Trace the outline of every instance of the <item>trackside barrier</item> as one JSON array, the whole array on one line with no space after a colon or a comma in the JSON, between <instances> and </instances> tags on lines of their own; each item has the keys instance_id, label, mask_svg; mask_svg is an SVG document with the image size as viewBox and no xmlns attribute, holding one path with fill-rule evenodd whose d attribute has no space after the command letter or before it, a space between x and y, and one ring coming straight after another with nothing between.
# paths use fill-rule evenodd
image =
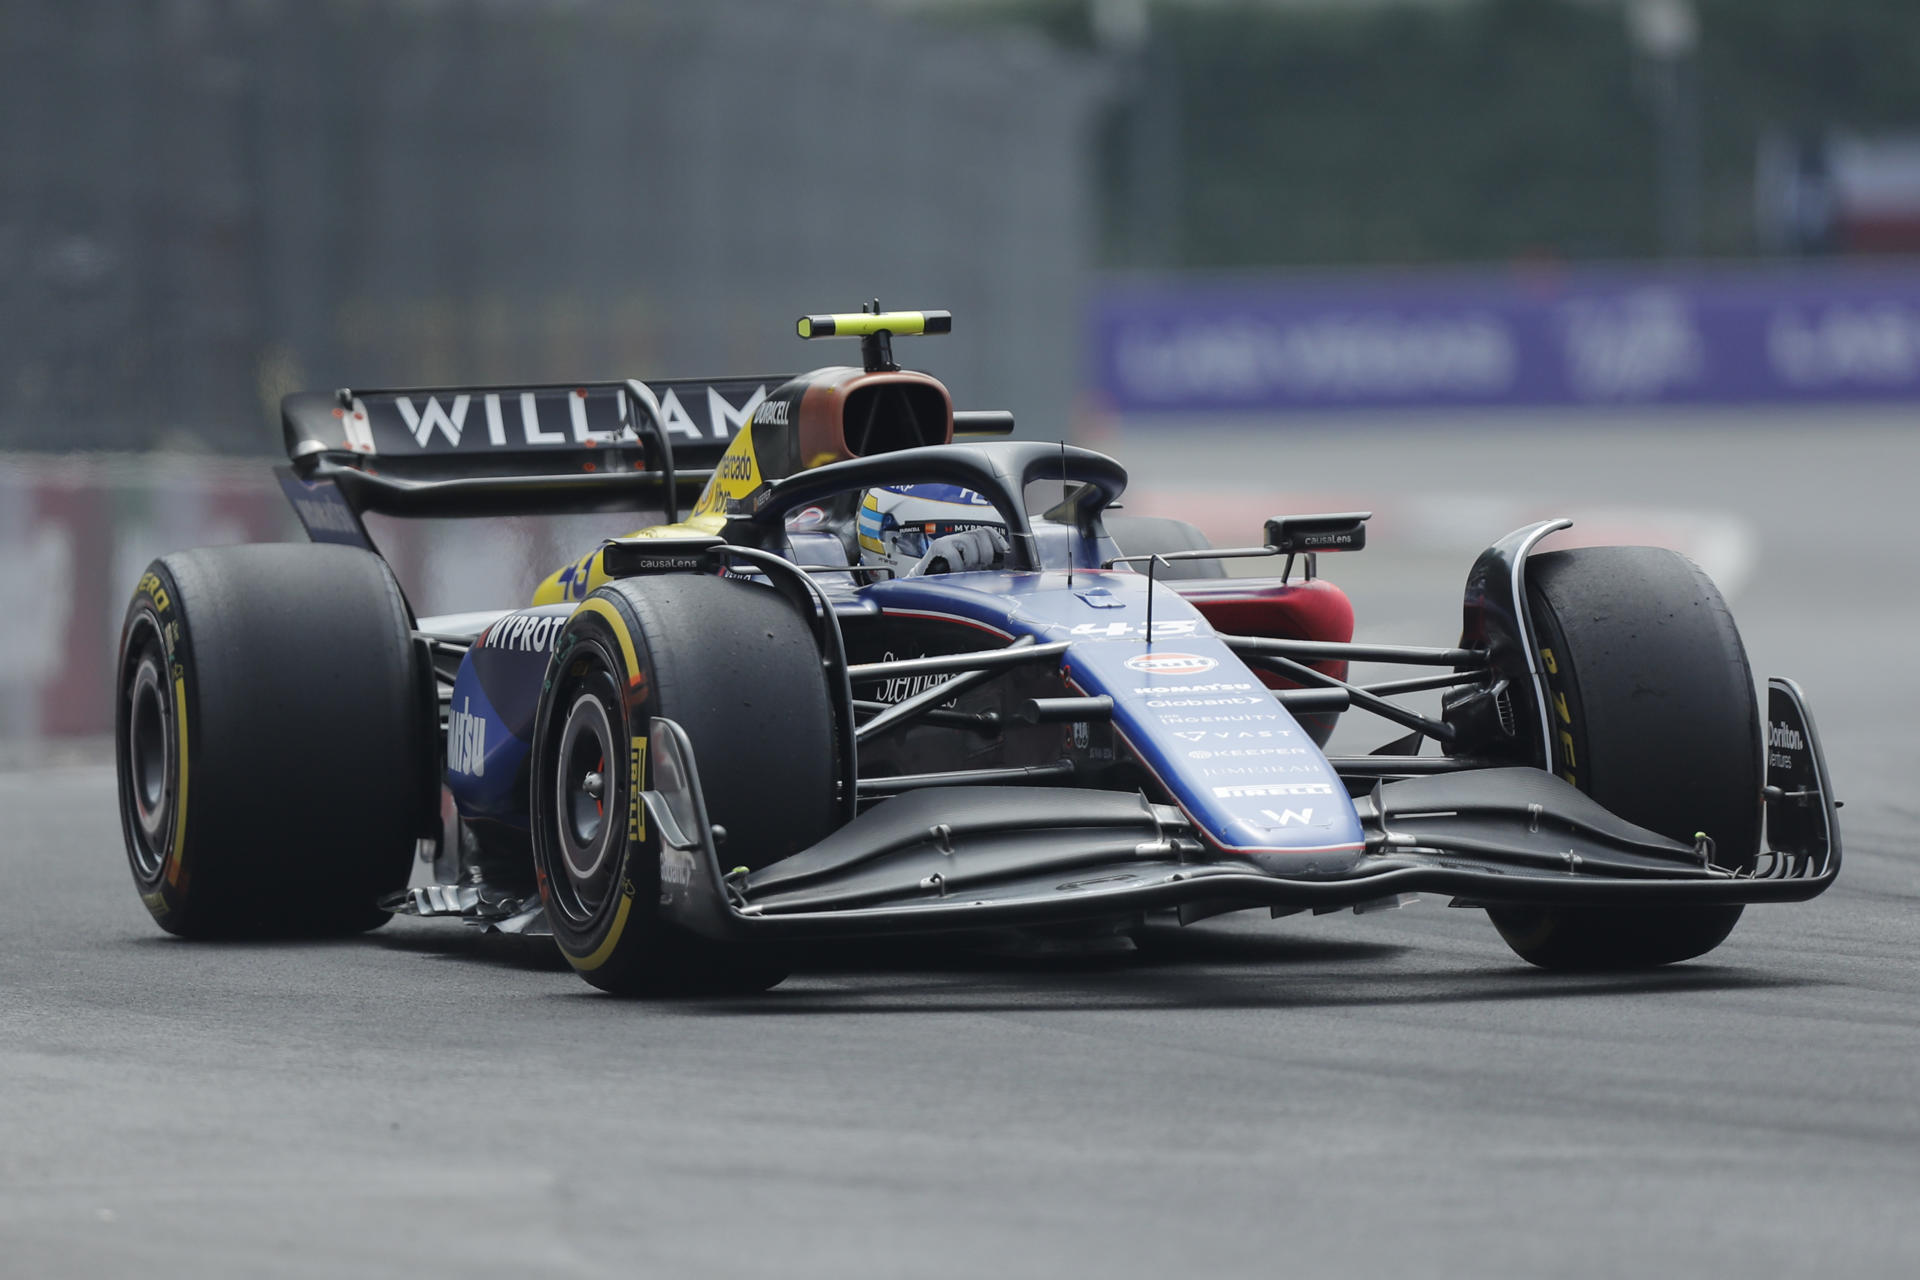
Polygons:
<instances>
[{"instance_id":1,"label":"trackside barrier","mask_svg":"<svg viewBox=\"0 0 1920 1280\"><path fill-rule=\"evenodd\" d=\"M271 460L168 454L0 455L0 694L0 742L23 744L37 739L108 734L112 730L111 671L124 609L139 575L153 557L182 549L247 542L305 540L271 473ZM412 522L371 518L368 525L420 614L512 605L529 599L532 584L585 544L647 524L651 517L638 514L575 519Z\"/></svg>"}]
</instances>

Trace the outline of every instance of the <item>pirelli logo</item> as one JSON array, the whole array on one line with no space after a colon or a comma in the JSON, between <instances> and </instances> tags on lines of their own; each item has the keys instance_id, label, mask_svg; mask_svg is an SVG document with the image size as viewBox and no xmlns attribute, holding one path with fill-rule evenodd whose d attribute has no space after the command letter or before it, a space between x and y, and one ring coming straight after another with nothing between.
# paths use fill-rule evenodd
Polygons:
<instances>
[{"instance_id":1,"label":"pirelli logo","mask_svg":"<svg viewBox=\"0 0 1920 1280\"><path fill-rule=\"evenodd\" d=\"M648 744L648 740L644 735L631 738L628 780L629 811L628 838L630 844L638 844L646 839L645 809L642 794L644 787L644 767Z\"/></svg>"},{"instance_id":2,"label":"pirelli logo","mask_svg":"<svg viewBox=\"0 0 1920 1280\"><path fill-rule=\"evenodd\" d=\"M647 739L637 736L626 760L626 838L629 844L636 844L647 839L647 803L638 796L647 786Z\"/></svg>"}]
</instances>

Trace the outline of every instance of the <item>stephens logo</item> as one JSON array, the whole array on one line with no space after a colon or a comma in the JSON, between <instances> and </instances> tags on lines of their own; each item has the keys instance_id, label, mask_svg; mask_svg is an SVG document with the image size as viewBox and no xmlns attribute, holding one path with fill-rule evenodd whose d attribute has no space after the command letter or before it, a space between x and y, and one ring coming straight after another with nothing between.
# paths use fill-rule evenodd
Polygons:
<instances>
[{"instance_id":1,"label":"stephens logo","mask_svg":"<svg viewBox=\"0 0 1920 1280\"><path fill-rule=\"evenodd\" d=\"M1214 669L1218 665L1216 660L1204 656L1177 652L1146 653L1126 660L1125 665L1128 670L1142 673L1166 675L1198 675Z\"/></svg>"}]
</instances>

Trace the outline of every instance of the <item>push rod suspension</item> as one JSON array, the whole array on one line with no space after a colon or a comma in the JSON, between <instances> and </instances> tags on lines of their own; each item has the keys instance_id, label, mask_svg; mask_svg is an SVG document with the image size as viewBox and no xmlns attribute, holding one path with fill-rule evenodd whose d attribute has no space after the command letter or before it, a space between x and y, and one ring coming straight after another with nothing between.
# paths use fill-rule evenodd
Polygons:
<instances>
[{"instance_id":1,"label":"push rod suspension","mask_svg":"<svg viewBox=\"0 0 1920 1280\"><path fill-rule=\"evenodd\" d=\"M1485 652L1469 649L1387 645L1369 645L1221 634L1217 638L1237 652L1269 655L1308 660L1333 660L1412 665L1457 666L1485 662Z\"/></svg>"}]
</instances>

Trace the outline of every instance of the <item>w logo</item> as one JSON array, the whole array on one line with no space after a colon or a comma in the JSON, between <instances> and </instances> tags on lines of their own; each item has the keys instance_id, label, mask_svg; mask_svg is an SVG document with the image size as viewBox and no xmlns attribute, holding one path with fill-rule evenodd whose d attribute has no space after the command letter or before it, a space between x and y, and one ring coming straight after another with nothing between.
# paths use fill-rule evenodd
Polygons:
<instances>
[{"instance_id":1,"label":"w logo","mask_svg":"<svg viewBox=\"0 0 1920 1280\"><path fill-rule=\"evenodd\" d=\"M1264 809L1260 812L1274 827L1286 827L1294 824L1305 825L1312 825L1313 810L1309 808L1300 810L1288 809L1276 812L1270 809Z\"/></svg>"},{"instance_id":2,"label":"w logo","mask_svg":"<svg viewBox=\"0 0 1920 1280\"><path fill-rule=\"evenodd\" d=\"M424 411L417 410L411 399L403 396L396 398L396 404L416 442L424 448L436 428L444 435L449 445L455 447L459 445L470 400L470 395L460 394L454 398L450 414L440 406L437 398L428 397Z\"/></svg>"}]
</instances>

